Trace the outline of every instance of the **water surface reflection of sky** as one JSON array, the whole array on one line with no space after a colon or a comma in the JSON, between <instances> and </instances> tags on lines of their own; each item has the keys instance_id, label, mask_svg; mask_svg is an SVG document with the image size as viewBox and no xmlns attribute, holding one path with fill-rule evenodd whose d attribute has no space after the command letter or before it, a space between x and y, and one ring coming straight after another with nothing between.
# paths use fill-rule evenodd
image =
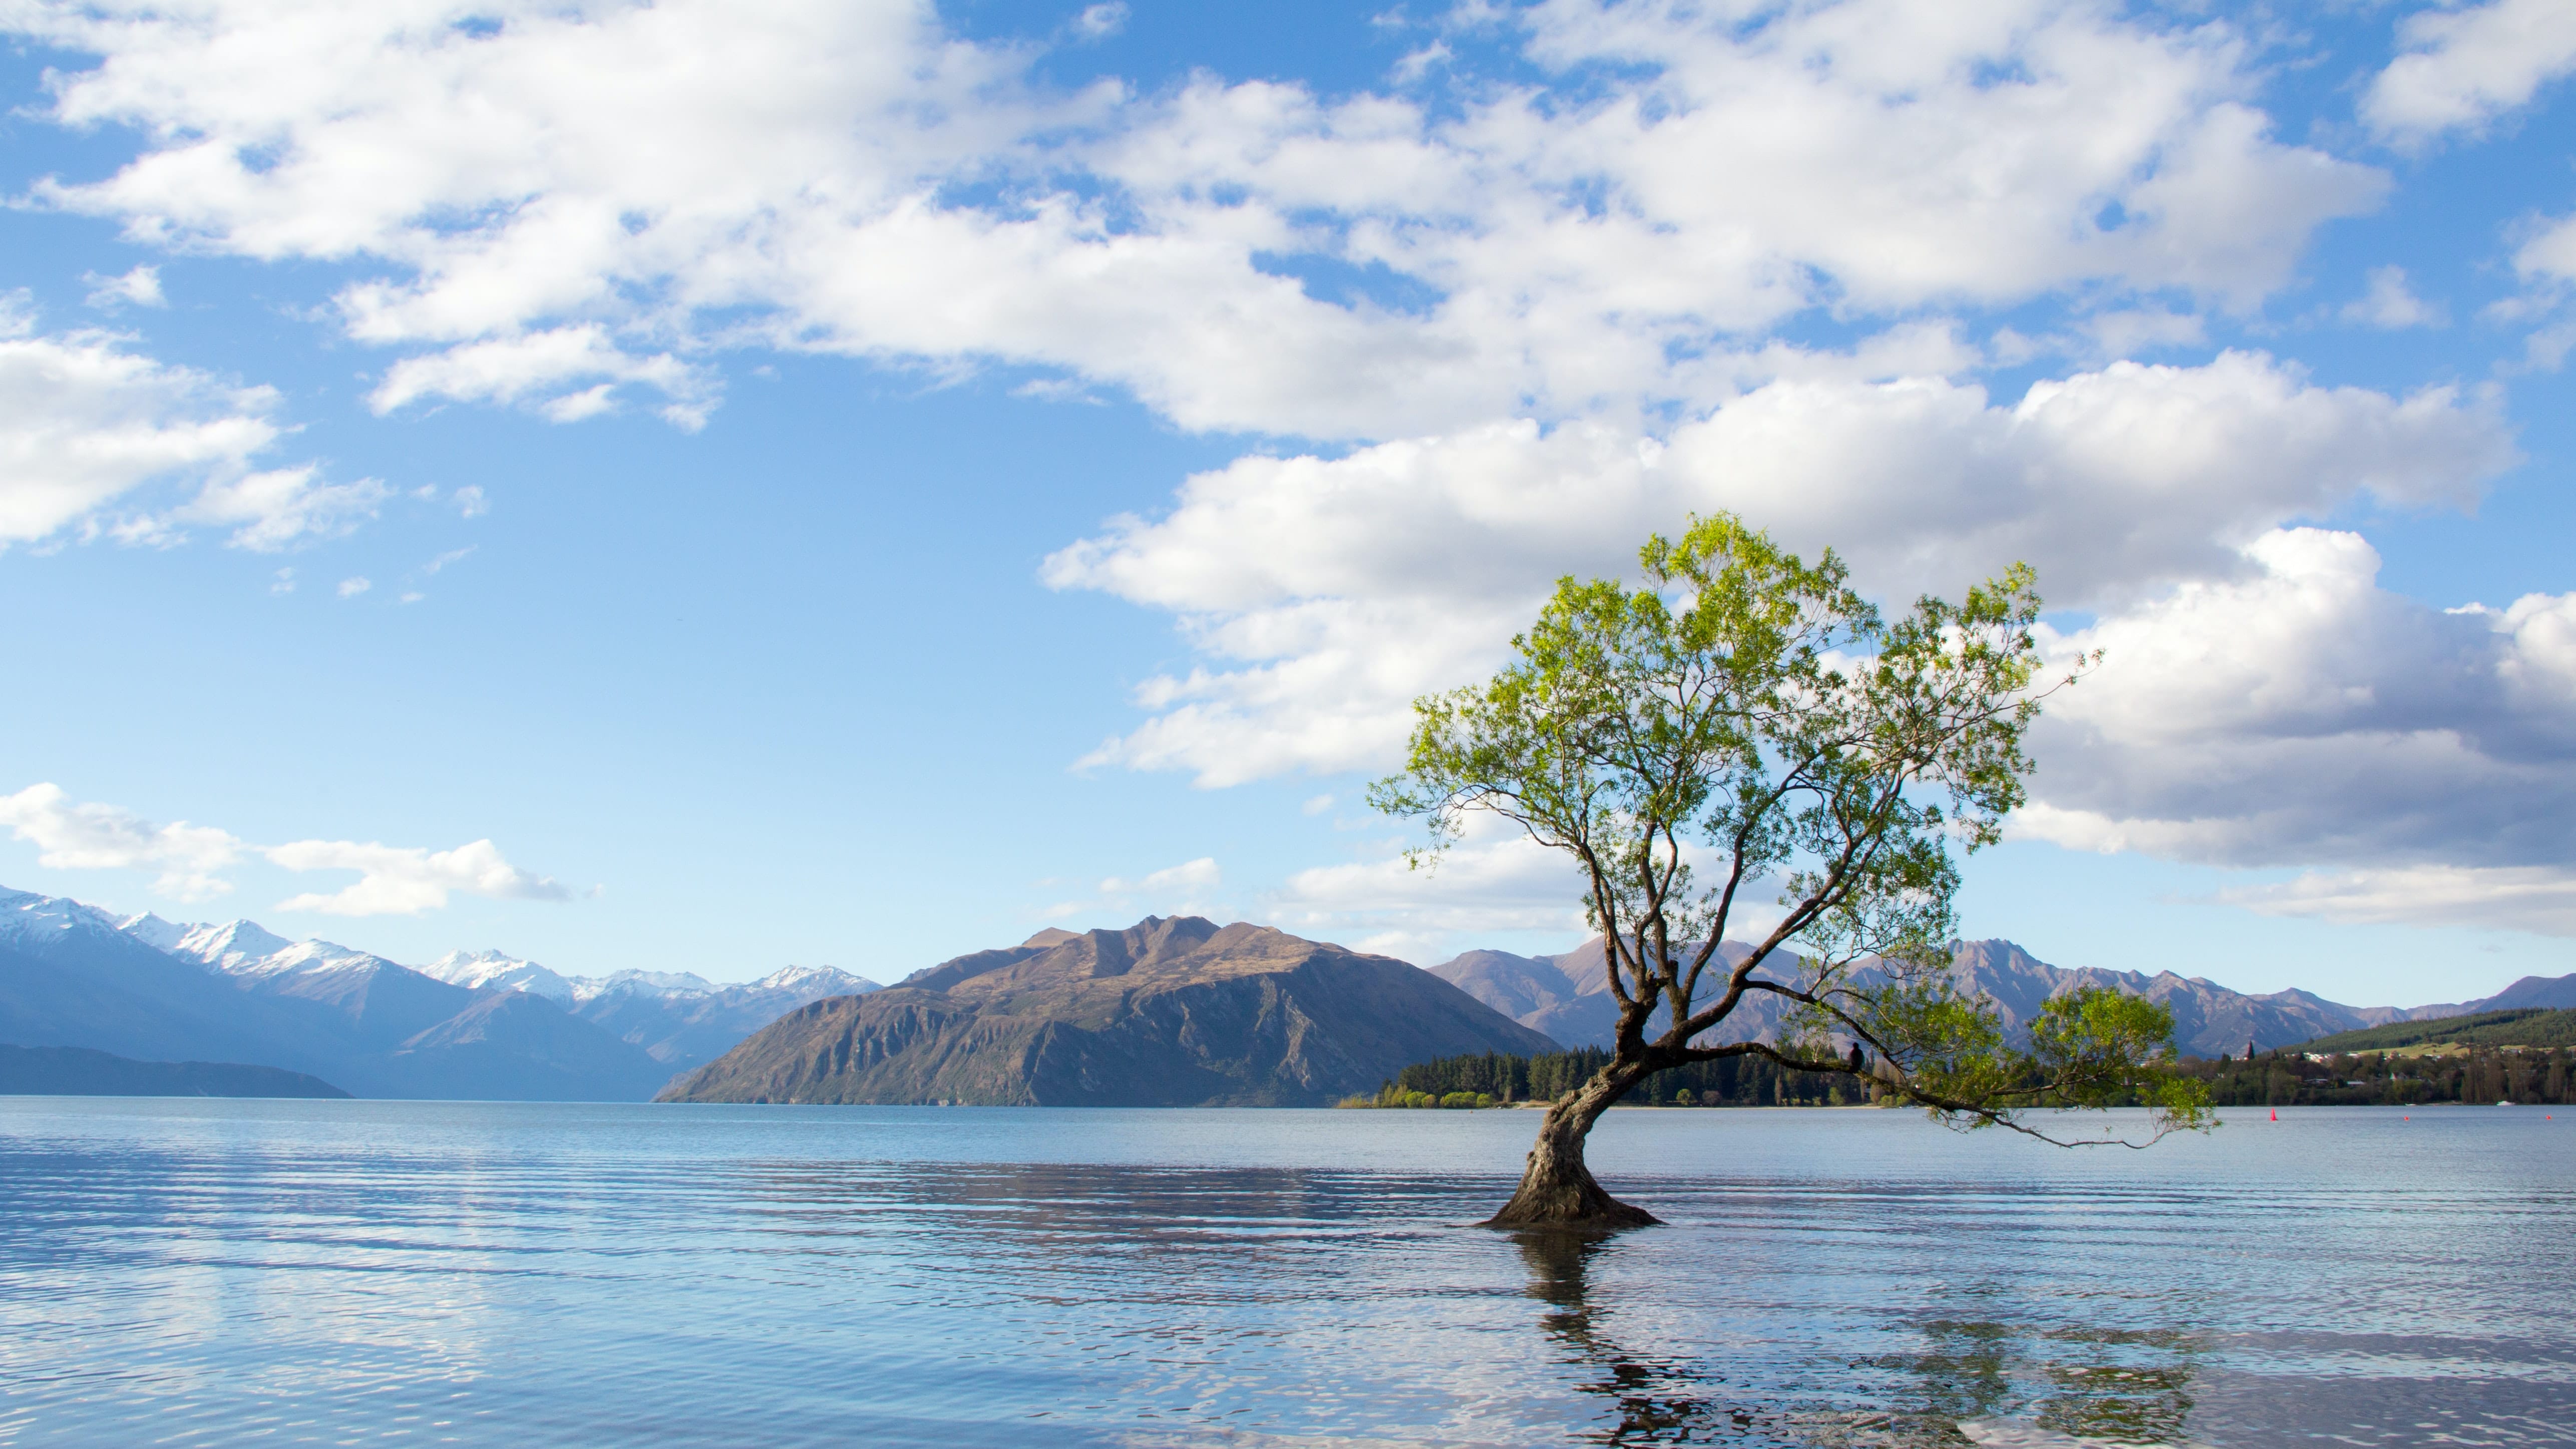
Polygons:
<instances>
[{"instance_id":1,"label":"water surface reflection of sky","mask_svg":"<svg viewBox=\"0 0 2576 1449\"><path fill-rule=\"evenodd\" d=\"M2566 1125L2538 1109L2300 1112L2141 1152L2065 1153L1989 1134L1962 1139L1898 1111L1617 1112L1597 1137L1595 1167L1670 1225L1609 1239L1499 1234L1472 1226L1503 1196L1534 1120L1518 1113L1150 1112L153 1101L0 1098L0 1444L253 1443L1266 1445L1281 1444L2562 1444L2576 1439L2575 1184Z\"/></svg>"}]
</instances>

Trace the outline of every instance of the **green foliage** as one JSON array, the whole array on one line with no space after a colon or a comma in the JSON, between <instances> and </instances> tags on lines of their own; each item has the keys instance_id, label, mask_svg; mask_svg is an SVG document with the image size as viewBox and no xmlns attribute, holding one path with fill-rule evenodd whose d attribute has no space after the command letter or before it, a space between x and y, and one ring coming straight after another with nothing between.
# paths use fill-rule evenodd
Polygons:
<instances>
[{"instance_id":1,"label":"green foliage","mask_svg":"<svg viewBox=\"0 0 2576 1449\"><path fill-rule=\"evenodd\" d=\"M2501 1100L2539 1104L2576 1104L2576 1050L2520 1047L2469 1048L2425 1054L2391 1052L2313 1053L2280 1050L2251 1060L2182 1061L2176 1071L2202 1084L2215 1106L2489 1104Z\"/></svg>"},{"instance_id":2,"label":"green foliage","mask_svg":"<svg viewBox=\"0 0 2576 1449\"><path fill-rule=\"evenodd\" d=\"M1866 1043L1883 1086L1946 1115L2011 1126L2019 1108L2043 1102L2090 1105L2151 1085L2153 1058L2170 1052L2169 1020L2089 1000L2025 1052L2009 1050L1991 1005L1960 996L1945 969L1958 877L1951 846L1971 851L1997 840L2003 817L2024 799L2024 735L2040 708L2034 574L2019 564L1953 602L1926 596L1892 621L1861 597L1831 550L1811 565L1729 514L1693 519L1679 540L1651 537L1638 554L1642 584L1564 578L1534 624L1513 641L1516 659L1487 683L1418 700L1405 770L1369 788L1376 808L1424 821L1429 842L1411 862L1432 867L1478 809L1499 815L1577 864L1588 921L1604 935L1607 983L1619 1006L1615 1051L1602 1084L1755 1049L1791 1071L1859 1074L1829 1043ZM1699 1045L1756 990L1797 1002L1799 1041L1778 1049ZM1714 953L1748 886L1782 879L1777 926L1732 968ZM2186 1092L2171 1098L2159 1129L2200 1125L2200 1104ZM1851 974L1866 961L1894 985L1861 988Z\"/></svg>"},{"instance_id":3,"label":"green foliage","mask_svg":"<svg viewBox=\"0 0 2576 1449\"><path fill-rule=\"evenodd\" d=\"M2576 1046L2576 1010L2521 1008L2457 1017L2397 1023L2327 1036L2301 1045L2295 1051L2323 1053L2376 1051L2426 1044L2452 1043L2483 1046Z\"/></svg>"},{"instance_id":4,"label":"green foliage","mask_svg":"<svg viewBox=\"0 0 2576 1449\"><path fill-rule=\"evenodd\" d=\"M1470 1092L1499 1106L1518 1101L1552 1101L1576 1089L1610 1063L1612 1054L1597 1047L1528 1057L1491 1053L1444 1058L1408 1065L1373 1098L1355 1098L1343 1105L1437 1106L1450 1094ZM1831 1104L1838 1089L1851 1101L1865 1100L1870 1094L1840 1074L1796 1071L1763 1056L1747 1054L1688 1063L1648 1076L1620 1100L1643 1105L1757 1106Z\"/></svg>"},{"instance_id":5,"label":"green foliage","mask_svg":"<svg viewBox=\"0 0 2576 1449\"><path fill-rule=\"evenodd\" d=\"M1385 1083L1374 1097L1356 1096L1343 1099L1337 1106L1352 1108L1461 1109L1491 1108L1504 1104L1490 1094L1471 1091L1434 1092L1409 1089L1395 1083Z\"/></svg>"},{"instance_id":6,"label":"green foliage","mask_svg":"<svg viewBox=\"0 0 2576 1449\"><path fill-rule=\"evenodd\" d=\"M2011 1110L2031 1106L2093 1108L2139 1104L2154 1108L2157 1133L2204 1129L2210 1124L2206 1084L2171 1071L2173 1019L2167 1006L2105 987L2082 987L2050 999L2032 1022L2025 1047L2008 1043L1991 1011L1941 991L1901 985L1873 994L1868 1016L1882 1038L1911 1049L1910 1093L1938 1119L1971 1128L1997 1124Z\"/></svg>"}]
</instances>

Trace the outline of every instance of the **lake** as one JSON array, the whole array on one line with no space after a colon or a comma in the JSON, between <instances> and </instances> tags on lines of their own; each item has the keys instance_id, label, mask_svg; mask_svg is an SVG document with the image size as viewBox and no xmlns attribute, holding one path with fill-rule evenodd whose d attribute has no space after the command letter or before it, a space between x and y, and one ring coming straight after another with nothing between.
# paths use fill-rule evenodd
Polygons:
<instances>
[{"instance_id":1,"label":"lake","mask_svg":"<svg viewBox=\"0 0 2576 1449\"><path fill-rule=\"evenodd\" d=\"M1280 1445L1875 1444L2527 1445L2576 1443L2576 1124L2542 1108L2236 1110L2212 1137L2070 1152L1991 1132L1955 1135L1903 1110L1616 1111L1594 1134L1595 1172L1670 1224L1595 1243L1520 1239L1471 1226L1506 1197L1534 1112L1121 1111L0 1098L0 1444Z\"/></svg>"}]
</instances>

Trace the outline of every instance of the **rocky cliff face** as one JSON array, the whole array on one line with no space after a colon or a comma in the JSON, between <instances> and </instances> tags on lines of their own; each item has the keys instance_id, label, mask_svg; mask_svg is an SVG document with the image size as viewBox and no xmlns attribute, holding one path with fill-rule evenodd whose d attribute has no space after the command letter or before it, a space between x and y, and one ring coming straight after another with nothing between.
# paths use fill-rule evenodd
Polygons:
<instances>
[{"instance_id":1,"label":"rocky cliff face","mask_svg":"<svg viewBox=\"0 0 2576 1449\"><path fill-rule=\"evenodd\" d=\"M869 996L829 998L793 1012L664 1092L668 1101L1130 1106L1316 1105L1375 1088L1407 1063L1447 1054L1550 1051L1555 1043L1414 966L1257 927L1187 918L1149 919L1125 931L1047 932L1022 945L957 958Z\"/></svg>"}]
</instances>

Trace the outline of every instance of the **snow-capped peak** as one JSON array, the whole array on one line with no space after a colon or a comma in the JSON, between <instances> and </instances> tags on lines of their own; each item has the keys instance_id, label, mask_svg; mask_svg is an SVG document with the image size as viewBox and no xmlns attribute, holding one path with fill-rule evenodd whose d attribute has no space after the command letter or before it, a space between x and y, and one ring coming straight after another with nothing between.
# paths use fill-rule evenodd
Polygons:
<instances>
[{"instance_id":1,"label":"snow-capped peak","mask_svg":"<svg viewBox=\"0 0 2576 1449\"><path fill-rule=\"evenodd\" d=\"M863 994L883 988L879 983L830 966L812 967L789 965L750 984L754 989L811 992L816 1000L826 996Z\"/></svg>"},{"instance_id":2,"label":"snow-capped peak","mask_svg":"<svg viewBox=\"0 0 2576 1449\"><path fill-rule=\"evenodd\" d=\"M199 924L183 927L177 941L160 949L199 963L224 975L265 974L257 969L295 944L246 919L220 924ZM346 948L334 948L346 954Z\"/></svg>"},{"instance_id":3,"label":"snow-capped peak","mask_svg":"<svg viewBox=\"0 0 2576 1449\"><path fill-rule=\"evenodd\" d=\"M167 921L148 911L121 919L116 924L119 930L165 952L171 951L187 934L191 927Z\"/></svg>"},{"instance_id":4,"label":"snow-capped peak","mask_svg":"<svg viewBox=\"0 0 2576 1449\"><path fill-rule=\"evenodd\" d=\"M617 971L605 978L574 978L579 999L585 1002L612 992L628 992L640 995L662 997L709 995L722 989L715 983L690 972L656 972L630 968Z\"/></svg>"},{"instance_id":5,"label":"snow-capped peak","mask_svg":"<svg viewBox=\"0 0 2576 1449\"><path fill-rule=\"evenodd\" d=\"M62 932L84 927L113 930L118 926L116 918L96 908L74 900L0 888L0 937Z\"/></svg>"},{"instance_id":6,"label":"snow-capped peak","mask_svg":"<svg viewBox=\"0 0 2576 1449\"><path fill-rule=\"evenodd\" d=\"M577 998L576 982L534 962L508 956L496 950L488 949L477 951L453 951L433 962L413 969L439 980L476 989L521 990L559 1002L570 1002Z\"/></svg>"}]
</instances>

